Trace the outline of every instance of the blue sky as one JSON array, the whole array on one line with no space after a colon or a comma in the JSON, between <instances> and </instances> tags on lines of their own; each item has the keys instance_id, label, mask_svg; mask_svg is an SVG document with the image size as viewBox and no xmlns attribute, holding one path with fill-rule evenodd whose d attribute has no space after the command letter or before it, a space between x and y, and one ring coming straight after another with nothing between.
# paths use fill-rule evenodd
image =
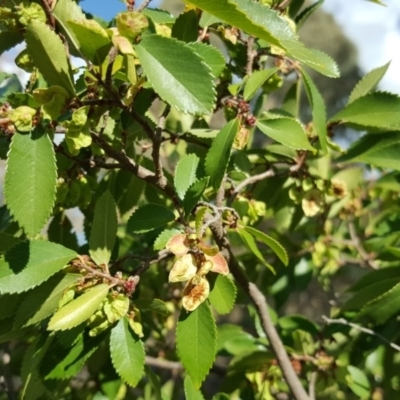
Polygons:
<instances>
[{"instance_id":1,"label":"blue sky","mask_svg":"<svg viewBox=\"0 0 400 400\"><path fill-rule=\"evenodd\" d=\"M102 18L107 21L109 20L119 12L126 10L126 6L124 2L119 0L83 0L80 4L84 10ZM154 7L161 2L158 0L153 0L150 4L151 7ZM140 5L141 0L136 1L136 6Z\"/></svg>"}]
</instances>

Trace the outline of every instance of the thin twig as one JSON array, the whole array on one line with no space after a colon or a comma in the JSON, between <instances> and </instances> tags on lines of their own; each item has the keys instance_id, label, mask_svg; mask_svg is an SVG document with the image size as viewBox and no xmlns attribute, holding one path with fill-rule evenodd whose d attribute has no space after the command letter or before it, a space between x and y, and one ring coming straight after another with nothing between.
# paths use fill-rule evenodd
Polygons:
<instances>
[{"instance_id":1,"label":"thin twig","mask_svg":"<svg viewBox=\"0 0 400 400\"><path fill-rule=\"evenodd\" d=\"M148 356L147 357L146 355L145 360L146 365L162 369L173 370L179 370L179 371L183 370L183 366L180 362L172 361L167 360Z\"/></svg>"},{"instance_id":2,"label":"thin twig","mask_svg":"<svg viewBox=\"0 0 400 400\"><path fill-rule=\"evenodd\" d=\"M246 71L246 75L249 76L251 75L253 71L253 66L255 56L256 58L257 52L253 49L254 43L254 38L253 36L249 36L247 40L247 56Z\"/></svg>"},{"instance_id":3,"label":"thin twig","mask_svg":"<svg viewBox=\"0 0 400 400\"><path fill-rule=\"evenodd\" d=\"M115 285L119 285L122 286L127 282L123 279L120 279L116 277L111 276L108 272L106 273L100 271L91 267L85 262L84 258L79 255L78 256L80 262L78 266L79 268L83 268L84 269L94 276L98 276L99 277L107 280L111 283Z\"/></svg>"},{"instance_id":4,"label":"thin twig","mask_svg":"<svg viewBox=\"0 0 400 400\"><path fill-rule=\"evenodd\" d=\"M51 1L47 0L41 0L42 5L47 18L49 24L51 28L51 29L55 30L56 26L56 21L54 16L50 5Z\"/></svg>"},{"instance_id":5,"label":"thin twig","mask_svg":"<svg viewBox=\"0 0 400 400\"><path fill-rule=\"evenodd\" d=\"M377 269L379 268L377 264L374 260L371 259L371 257L364 248L360 239L357 234L355 226L353 221L350 221L348 225L350 237L353 245L366 265L373 269Z\"/></svg>"},{"instance_id":6,"label":"thin twig","mask_svg":"<svg viewBox=\"0 0 400 400\"><path fill-rule=\"evenodd\" d=\"M225 199L225 190L226 178L226 174L225 174L221 182L220 187L217 192L215 202L217 207L221 207Z\"/></svg>"},{"instance_id":7,"label":"thin twig","mask_svg":"<svg viewBox=\"0 0 400 400\"><path fill-rule=\"evenodd\" d=\"M155 172L157 179L165 179L160 156L160 151L162 140L162 133L166 123L166 119L171 109L171 105L167 105L159 119L152 141L153 141L153 145L152 156L155 169Z\"/></svg>"},{"instance_id":8,"label":"thin twig","mask_svg":"<svg viewBox=\"0 0 400 400\"><path fill-rule=\"evenodd\" d=\"M179 215L180 222L184 224L185 222L183 213L178 199L175 192L174 188L170 185L165 176L157 177L153 172L138 164L123 153L114 148L95 132L91 131L92 140L103 149L108 156L119 162L122 168L132 173L139 178L155 186L161 190L172 200Z\"/></svg>"},{"instance_id":9,"label":"thin twig","mask_svg":"<svg viewBox=\"0 0 400 400\"><path fill-rule=\"evenodd\" d=\"M307 151L303 151L299 156L296 162L296 164L289 168L291 173L300 171L303 166L304 166L308 153Z\"/></svg>"},{"instance_id":10,"label":"thin twig","mask_svg":"<svg viewBox=\"0 0 400 400\"><path fill-rule=\"evenodd\" d=\"M275 171L271 169L268 170L264 172L250 177L241 182L235 189L232 193L228 199L227 204L229 206L231 205L237 196L246 186L250 185L267 178L272 177L275 175Z\"/></svg>"},{"instance_id":11,"label":"thin twig","mask_svg":"<svg viewBox=\"0 0 400 400\"><path fill-rule=\"evenodd\" d=\"M285 379L293 395L296 400L310 400L308 395L294 370L289 357L275 327L274 326L268 310L268 305L265 297L255 284L249 281L242 269L239 266L231 250L229 241L225 233L221 219L210 226L212 231L215 241L223 253L227 261L232 274L242 289L250 298L255 306L258 315L260 319L262 328L266 335L274 352Z\"/></svg>"},{"instance_id":12,"label":"thin twig","mask_svg":"<svg viewBox=\"0 0 400 400\"><path fill-rule=\"evenodd\" d=\"M400 346L392 342L391 342L383 336L376 332L370 329L350 322L343 318L336 319L332 319L325 316L322 316L323 320L328 324L339 324L348 326L362 332L378 338L387 344L395 350L400 352Z\"/></svg>"},{"instance_id":13,"label":"thin twig","mask_svg":"<svg viewBox=\"0 0 400 400\"><path fill-rule=\"evenodd\" d=\"M316 400L316 395L315 391L318 375L318 371L313 371L311 374L310 380L309 383L309 394L310 400Z\"/></svg>"},{"instance_id":14,"label":"thin twig","mask_svg":"<svg viewBox=\"0 0 400 400\"><path fill-rule=\"evenodd\" d=\"M139 7L138 7L136 11L139 12L143 11L149 4L152 1L150 0L143 0L143 1Z\"/></svg>"}]
</instances>

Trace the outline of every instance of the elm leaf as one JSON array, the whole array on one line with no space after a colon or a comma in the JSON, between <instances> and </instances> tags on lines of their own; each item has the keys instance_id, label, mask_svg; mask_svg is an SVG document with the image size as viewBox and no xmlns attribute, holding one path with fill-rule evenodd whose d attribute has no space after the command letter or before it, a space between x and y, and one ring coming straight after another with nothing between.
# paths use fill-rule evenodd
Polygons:
<instances>
[{"instance_id":1,"label":"elm leaf","mask_svg":"<svg viewBox=\"0 0 400 400\"><path fill-rule=\"evenodd\" d=\"M215 99L215 91L213 77L210 70L203 62L202 58L191 48L184 43L172 38L169 38L157 35L148 35L143 37L141 41L135 48L144 71L150 83L163 100L180 110L186 113L197 115L210 114L213 108Z\"/></svg>"},{"instance_id":2,"label":"elm leaf","mask_svg":"<svg viewBox=\"0 0 400 400\"><path fill-rule=\"evenodd\" d=\"M18 293L26 291L37 286L48 279L57 272L63 269L69 262L77 256L75 252L58 244L44 241L26 241L18 244L9 250L5 255L0 257L0 293Z\"/></svg>"},{"instance_id":3,"label":"elm leaf","mask_svg":"<svg viewBox=\"0 0 400 400\"><path fill-rule=\"evenodd\" d=\"M240 123L238 119L234 119L227 123L218 134L214 140L207 154L205 161L205 169L208 176L210 176L210 183L215 189L219 188L223 179L230 157L231 150L234 140L239 129Z\"/></svg>"},{"instance_id":4,"label":"elm leaf","mask_svg":"<svg viewBox=\"0 0 400 400\"><path fill-rule=\"evenodd\" d=\"M50 320L48 326L48 330L54 331L71 329L79 325L89 319L96 311L109 292L109 284L100 284L87 290L81 295L64 306L57 311Z\"/></svg>"},{"instance_id":5,"label":"elm leaf","mask_svg":"<svg viewBox=\"0 0 400 400\"><path fill-rule=\"evenodd\" d=\"M314 126L319 138L320 145L323 151L327 153L327 138L326 115L326 110L324 102L322 97L316 86L312 80L308 73L303 70L301 72L306 92L311 109L313 120Z\"/></svg>"},{"instance_id":6,"label":"elm leaf","mask_svg":"<svg viewBox=\"0 0 400 400\"><path fill-rule=\"evenodd\" d=\"M138 233L150 231L163 226L169 222L173 221L175 217L174 213L165 207L161 205L155 204L147 204L134 211L134 212L129 219L127 225L127 231L134 232Z\"/></svg>"},{"instance_id":7,"label":"elm leaf","mask_svg":"<svg viewBox=\"0 0 400 400\"><path fill-rule=\"evenodd\" d=\"M126 317L125 318L120 319L117 325L112 329L110 337L110 350L112 362L115 369L122 379L129 385L135 387L142 377L144 367L145 357L144 347L137 335L132 332Z\"/></svg>"},{"instance_id":8,"label":"elm leaf","mask_svg":"<svg viewBox=\"0 0 400 400\"><path fill-rule=\"evenodd\" d=\"M356 85L350 95L348 100L348 104L349 104L362 97L366 95L377 86L385 74L391 62L388 63L378 68L374 69L365 75Z\"/></svg>"},{"instance_id":9,"label":"elm leaf","mask_svg":"<svg viewBox=\"0 0 400 400\"><path fill-rule=\"evenodd\" d=\"M180 359L192 381L195 388L198 390L202 382L209 371L214 361L216 352L217 334L215 322L209 305L206 300L195 310L189 313L182 309L177 326L176 333L176 338L177 348Z\"/></svg>"},{"instance_id":10,"label":"elm leaf","mask_svg":"<svg viewBox=\"0 0 400 400\"><path fill-rule=\"evenodd\" d=\"M89 242L89 251L92 258L98 265L104 264L108 265L115 242L117 232L118 222L116 209L116 205L112 196L108 190L98 199L95 208L94 217Z\"/></svg>"},{"instance_id":11,"label":"elm leaf","mask_svg":"<svg viewBox=\"0 0 400 400\"><path fill-rule=\"evenodd\" d=\"M32 19L27 26L25 38L28 52L32 58L35 65L49 85L62 86L72 97L75 93L71 67L68 60L64 45L58 35L53 31L44 23L38 20Z\"/></svg>"},{"instance_id":12,"label":"elm leaf","mask_svg":"<svg viewBox=\"0 0 400 400\"><path fill-rule=\"evenodd\" d=\"M236 296L237 290L235 285L231 279L226 276L219 274L217 274L215 281L211 285L211 290L209 295L209 299L213 307L220 315L227 314L231 311L235 303Z\"/></svg>"},{"instance_id":13,"label":"elm leaf","mask_svg":"<svg viewBox=\"0 0 400 400\"><path fill-rule=\"evenodd\" d=\"M179 198L183 200L188 189L196 180L196 172L199 162L199 158L194 154L187 154L181 158L178 162L176 166L175 172L174 181L175 188Z\"/></svg>"},{"instance_id":14,"label":"elm leaf","mask_svg":"<svg viewBox=\"0 0 400 400\"><path fill-rule=\"evenodd\" d=\"M28 236L33 237L42 229L49 218L55 201L57 180L56 162L53 145L49 137L38 127L30 134L17 134L13 135L7 163L5 179L5 197L7 206L14 218L24 230Z\"/></svg>"},{"instance_id":15,"label":"elm leaf","mask_svg":"<svg viewBox=\"0 0 400 400\"><path fill-rule=\"evenodd\" d=\"M310 150L314 152L317 150L310 144L305 131L301 123L294 119L283 117L284 118L262 119L258 120L256 124L259 129L266 135L278 142L291 148L298 150Z\"/></svg>"}]
</instances>

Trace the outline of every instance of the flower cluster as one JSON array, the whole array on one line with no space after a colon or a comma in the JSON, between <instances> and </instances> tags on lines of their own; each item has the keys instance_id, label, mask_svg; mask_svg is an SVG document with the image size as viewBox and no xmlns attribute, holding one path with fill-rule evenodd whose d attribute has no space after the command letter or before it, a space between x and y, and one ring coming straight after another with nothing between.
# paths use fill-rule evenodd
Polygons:
<instances>
[{"instance_id":1,"label":"flower cluster","mask_svg":"<svg viewBox=\"0 0 400 400\"><path fill-rule=\"evenodd\" d=\"M188 311L193 311L208 297L210 290L210 286L206 276L210 271L226 275L229 273L228 265L224 257L219 251L218 246L209 246L197 238L191 239L187 234L175 234L167 243L166 248L178 257L169 274L169 282L183 282L188 281L183 290L182 303L183 307Z\"/></svg>"}]
</instances>

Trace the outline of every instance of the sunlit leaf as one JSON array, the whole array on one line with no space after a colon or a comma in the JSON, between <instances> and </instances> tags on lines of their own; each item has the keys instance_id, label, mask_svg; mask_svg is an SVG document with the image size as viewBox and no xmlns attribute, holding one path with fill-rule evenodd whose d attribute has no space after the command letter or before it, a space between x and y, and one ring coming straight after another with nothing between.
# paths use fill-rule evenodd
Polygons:
<instances>
[{"instance_id":1,"label":"sunlit leaf","mask_svg":"<svg viewBox=\"0 0 400 400\"><path fill-rule=\"evenodd\" d=\"M176 340L178 353L188 375L191 377L194 387L198 389L210 369L215 358L216 346L216 331L215 322L210 307L207 302L203 302L195 311L189 313L185 310L182 310L177 326L176 335Z\"/></svg>"},{"instance_id":2,"label":"sunlit leaf","mask_svg":"<svg viewBox=\"0 0 400 400\"><path fill-rule=\"evenodd\" d=\"M81 295L58 310L51 319L48 325L48 330L52 330L54 331L70 329L79 325L89 319L95 312L109 292L109 284L100 284L87 290Z\"/></svg>"},{"instance_id":3,"label":"sunlit leaf","mask_svg":"<svg viewBox=\"0 0 400 400\"><path fill-rule=\"evenodd\" d=\"M55 201L56 191L56 180L57 176L54 149L51 141L47 134L37 128L30 134L17 134L13 135L10 151L8 156L5 180L5 197L7 205L15 219L30 237L34 237L43 227L49 218Z\"/></svg>"},{"instance_id":4,"label":"sunlit leaf","mask_svg":"<svg viewBox=\"0 0 400 400\"><path fill-rule=\"evenodd\" d=\"M114 328L112 329L110 337L110 350L113 366L124 381L131 386L135 387L142 377L145 359L145 356L143 344L136 335L132 331L126 318L122 318Z\"/></svg>"}]
</instances>

